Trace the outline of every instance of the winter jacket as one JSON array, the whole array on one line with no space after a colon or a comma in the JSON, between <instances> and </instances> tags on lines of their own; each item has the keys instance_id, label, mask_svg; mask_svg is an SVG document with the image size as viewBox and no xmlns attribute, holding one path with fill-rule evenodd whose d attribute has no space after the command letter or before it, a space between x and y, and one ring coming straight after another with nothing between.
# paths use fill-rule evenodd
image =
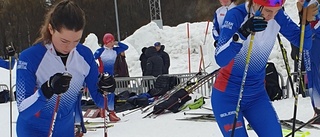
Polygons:
<instances>
[{"instance_id":1,"label":"winter jacket","mask_svg":"<svg viewBox=\"0 0 320 137\"><path fill-rule=\"evenodd\" d=\"M146 51L146 57L148 58L147 61L145 75L148 76L152 76L157 77L159 75L163 74L163 67L164 67L162 58L158 55L155 47L154 46L150 46Z\"/></svg>"},{"instance_id":2,"label":"winter jacket","mask_svg":"<svg viewBox=\"0 0 320 137\"><path fill-rule=\"evenodd\" d=\"M17 123L17 136L22 137L39 137L48 136L49 129L57 98L55 93L49 100L45 97L40 87L44 83L50 79L50 77L57 73L69 72L72 76L72 79L68 91L61 95L60 101L54 125L53 137L65 137L74 136L74 131L75 115L82 112L76 112L75 109L78 105L77 103L79 95L84 83L86 83L92 98L99 107L104 107L104 100L102 95L97 91L98 73L97 65L93 57L90 49L80 43L70 52L65 66L60 58L56 53L52 44L43 45L41 42L21 52L17 65L16 92L17 105L19 113Z\"/></svg>"},{"instance_id":3,"label":"winter jacket","mask_svg":"<svg viewBox=\"0 0 320 137\"><path fill-rule=\"evenodd\" d=\"M165 47L164 45L161 45L161 47L159 51L158 52L158 53L161 57L163 61L164 66L163 70L163 74L169 74L170 60L170 58L167 52L164 51Z\"/></svg>"},{"instance_id":4,"label":"winter jacket","mask_svg":"<svg viewBox=\"0 0 320 137\"><path fill-rule=\"evenodd\" d=\"M244 4L242 4L228 11L227 15L224 20L224 22L218 41L217 47L215 53L215 58L218 65L222 67L219 73L215 82L214 86L217 90L228 92L227 88L237 92L232 94L239 94L239 91L241 83L246 62L246 57L249 45L251 34L246 38L239 34L241 39L246 40L242 43L239 43L232 41L232 37L238 31L241 26L248 18L247 16L254 12L251 8L248 14L247 2ZM299 46L300 40L300 29L297 24L294 23L282 9L280 9L275 16L274 19L269 20L267 26L265 30L260 32L256 32L255 35L252 48L249 67L244 88L246 90L250 89L250 92L243 92L244 95L254 94L258 91L265 91L264 87L265 69L266 63L276 41L276 37L279 32L286 38L295 46ZM306 25L305 30L304 45L304 49L311 49L311 39L312 33L310 25Z\"/></svg>"},{"instance_id":5,"label":"winter jacket","mask_svg":"<svg viewBox=\"0 0 320 137\"><path fill-rule=\"evenodd\" d=\"M129 77L129 73L127 63L125 58L127 57L125 56L120 55L122 54L118 54L118 55L115 62L114 67L114 73L115 77Z\"/></svg>"},{"instance_id":6,"label":"winter jacket","mask_svg":"<svg viewBox=\"0 0 320 137\"><path fill-rule=\"evenodd\" d=\"M142 71L142 75L145 76L146 65L147 63L147 58L145 54L145 52L147 48L148 47L143 47L145 48L142 48L141 52L142 50L142 52L139 58L140 62L141 69Z\"/></svg>"},{"instance_id":7,"label":"winter jacket","mask_svg":"<svg viewBox=\"0 0 320 137\"><path fill-rule=\"evenodd\" d=\"M101 59L102 64L99 64L101 68L103 65L103 72L107 72L109 75L113 75L114 73L114 65L117 55L124 51L128 49L128 47L127 45L120 42L118 42L118 46L120 47L114 47L111 49L104 46L98 49L97 50L94 54L94 58L97 59Z\"/></svg>"}]
</instances>

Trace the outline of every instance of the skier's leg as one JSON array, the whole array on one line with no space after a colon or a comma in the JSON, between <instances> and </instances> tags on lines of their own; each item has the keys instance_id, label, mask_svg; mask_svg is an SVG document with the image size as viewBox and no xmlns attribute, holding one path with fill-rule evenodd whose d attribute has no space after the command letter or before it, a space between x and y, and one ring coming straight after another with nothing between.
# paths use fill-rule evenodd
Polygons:
<instances>
[{"instance_id":1,"label":"skier's leg","mask_svg":"<svg viewBox=\"0 0 320 137\"><path fill-rule=\"evenodd\" d=\"M245 108L249 108L244 110L243 109L243 114L248 121L250 125L257 134L260 137L282 137L282 132L278 117L271 103L266 91L262 91L265 93L262 93L254 97L251 98L255 100L251 100L250 104Z\"/></svg>"},{"instance_id":2,"label":"skier's leg","mask_svg":"<svg viewBox=\"0 0 320 137\"><path fill-rule=\"evenodd\" d=\"M216 118L216 120L223 135L223 136L227 137L231 136L232 129L235 116L235 110L237 105L238 97L239 96L232 96L228 95L224 92L222 92L214 88L212 90L211 102L213 110L213 112ZM245 127L244 121L241 110L240 109L237 122L235 130L235 137L248 137Z\"/></svg>"},{"instance_id":3,"label":"skier's leg","mask_svg":"<svg viewBox=\"0 0 320 137\"><path fill-rule=\"evenodd\" d=\"M115 98L115 94L112 92L110 92L110 94L109 92L107 96L108 100L107 98L108 102L107 105L108 103L108 110L110 111L114 111L114 106Z\"/></svg>"}]
</instances>

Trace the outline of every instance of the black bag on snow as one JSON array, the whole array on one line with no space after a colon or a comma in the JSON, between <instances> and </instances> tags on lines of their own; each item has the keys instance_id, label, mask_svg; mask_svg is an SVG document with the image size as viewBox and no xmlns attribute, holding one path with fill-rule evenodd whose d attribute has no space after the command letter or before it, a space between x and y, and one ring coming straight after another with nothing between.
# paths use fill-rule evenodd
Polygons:
<instances>
[{"instance_id":1,"label":"black bag on snow","mask_svg":"<svg viewBox=\"0 0 320 137\"><path fill-rule=\"evenodd\" d=\"M0 92L0 103L4 103L8 102L10 98L9 91L10 90L4 90Z\"/></svg>"},{"instance_id":2,"label":"black bag on snow","mask_svg":"<svg viewBox=\"0 0 320 137\"><path fill-rule=\"evenodd\" d=\"M282 98L283 95L282 90L279 85L279 80L278 73L275 67L274 63L268 62L267 65L266 69L266 73L265 80L266 84L265 84L267 92L271 101L283 99Z\"/></svg>"},{"instance_id":3,"label":"black bag on snow","mask_svg":"<svg viewBox=\"0 0 320 137\"><path fill-rule=\"evenodd\" d=\"M130 92L127 90L125 91L123 91L116 95L115 96L115 105L120 106L118 105L123 105L130 97L135 96L136 96L136 93L132 92Z\"/></svg>"},{"instance_id":4,"label":"black bag on snow","mask_svg":"<svg viewBox=\"0 0 320 137\"><path fill-rule=\"evenodd\" d=\"M174 113L175 113L179 112L179 108L184 105L187 101L191 100L191 97L190 97L188 92L184 89L181 89L175 93L165 101L159 104L154 106L153 113L155 114L159 114L165 111L166 110L168 110Z\"/></svg>"},{"instance_id":5,"label":"black bag on snow","mask_svg":"<svg viewBox=\"0 0 320 137\"><path fill-rule=\"evenodd\" d=\"M152 97L164 95L165 93L173 88L178 84L179 84L179 81L177 77L175 76L162 76L162 75L157 78L153 89L150 89L148 92Z\"/></svg>"},{"instance_id":6,"label":"black bag on snow","mask_svg":"<svg viewBox=\"0 0 320 137\"><path fill-rule=\"evenodd\" d=\"M139 107L143 107L149 105L148 97L147 96L137 95L136 93L127 91L124 91L115 96L117 97L114 98L116 99L115 110L117 113L122 112L124 111L133 109ZM144 94L148 94L146 93L141 93Z\"/></svg>"}]
</instances>

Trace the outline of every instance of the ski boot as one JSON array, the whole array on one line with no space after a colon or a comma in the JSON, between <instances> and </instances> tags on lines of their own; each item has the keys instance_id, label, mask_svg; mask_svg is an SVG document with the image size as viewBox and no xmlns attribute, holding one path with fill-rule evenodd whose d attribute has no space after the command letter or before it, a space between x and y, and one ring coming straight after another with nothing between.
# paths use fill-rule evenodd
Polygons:
<instances>
[{"instance_id":1,"label":"ski boot","mask_svg":"<svg viewBox=\"0 0 320 137\"><path fill-rule=\"evenodd\" d=\"M110 111L109 114L109 118L110 122L116 122L121 120L119 117L118 118L114 111Z\"/></svg>"}]
</instances>

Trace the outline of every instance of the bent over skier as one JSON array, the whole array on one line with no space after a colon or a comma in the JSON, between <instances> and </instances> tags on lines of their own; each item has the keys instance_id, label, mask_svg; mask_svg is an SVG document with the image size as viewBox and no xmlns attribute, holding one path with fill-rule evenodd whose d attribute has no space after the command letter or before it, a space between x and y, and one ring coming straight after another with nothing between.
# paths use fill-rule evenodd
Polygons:
<instances>
[{"instance_id":1,"label":"bent over skier","mask_svg":"<svg viewBox=\"0 0 320 137\"><path fill-rule=\"evenodd\" d=\"M286 0L250 0L245 3L238 6L228 11L224 21L218 41L215 56L216 61L221 68L212 89L212 102L213 111L216 116L216 120L223 135L229 137L234 130L235 137L244 137L248 136L245 129L244 116L259 137L282 137L281 127L276 113L272 105L265 89L264 79L265 75L265 67L269 56L275 43L276 37L279 32L298 48L300 40L300 29L281 8ZM305 26L304 49L311 49L311 38L312 32L309 24ZM252 46L251 57L249 64L246 63L249 46ZM311 13L318 9L311 8L307 14L315 16ZM255 33L252 45L249 45L251 37ZM235 115L238 111L238 119L234 122ZM243 81L244 74L246 74L245 81ZM238 101L240 101L240 106L237 106ZM244 68L248 65L248 69ZM233 128L235 122L235 128Z\"/></svg>"}]
</instances>

